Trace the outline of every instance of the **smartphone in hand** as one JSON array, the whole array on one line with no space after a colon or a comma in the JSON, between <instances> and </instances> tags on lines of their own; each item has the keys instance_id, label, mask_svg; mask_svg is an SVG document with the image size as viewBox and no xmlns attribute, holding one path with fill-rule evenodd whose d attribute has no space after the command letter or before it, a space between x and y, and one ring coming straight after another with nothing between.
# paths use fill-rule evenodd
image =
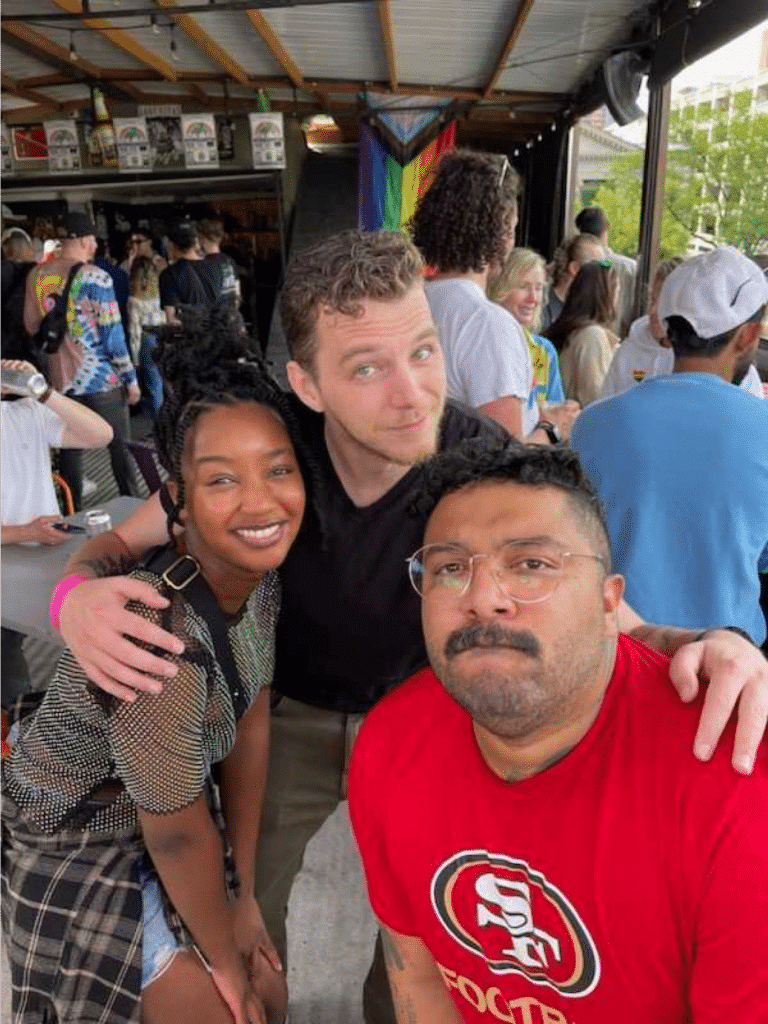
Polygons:
<instances>
[{"instance_id":1,"label":"smartphone in hand","mask_svg":"<svg viewBox=\"0 0 768 1024\"><path fill-rule=\"evenodd\" d=\"M61 532L73 534L84 534L86 529L82 526L76 524L64 522L52 524L53 528Z\"/></svg>"}]
</instances>

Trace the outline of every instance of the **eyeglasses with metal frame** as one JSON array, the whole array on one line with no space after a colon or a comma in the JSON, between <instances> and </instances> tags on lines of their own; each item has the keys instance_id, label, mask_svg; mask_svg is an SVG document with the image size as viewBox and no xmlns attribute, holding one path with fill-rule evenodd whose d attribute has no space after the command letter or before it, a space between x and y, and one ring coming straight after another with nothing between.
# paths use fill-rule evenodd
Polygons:
<instances>
[{"instance_id":1,"label":"eyeglasses with metal frame","mask_svg":"<svg viewBox=\"0 0 768 1024\"><path fill-rule=\"evenodd\" d=\"M502 544L492 553L471 553L461 545L434 543L422 547L406 560L411 584L422 599L439 598L456 599L464 595L471 585L475 561L482 558L488 559L491 573L501 591L509 598L517 603L533 604L547 600L567 575L566 567L570 559L583 558L598 561L606 569L603 557L595 554L564 551L554 545L523 541L509 541Z\"/></svg>"}]
</instances>

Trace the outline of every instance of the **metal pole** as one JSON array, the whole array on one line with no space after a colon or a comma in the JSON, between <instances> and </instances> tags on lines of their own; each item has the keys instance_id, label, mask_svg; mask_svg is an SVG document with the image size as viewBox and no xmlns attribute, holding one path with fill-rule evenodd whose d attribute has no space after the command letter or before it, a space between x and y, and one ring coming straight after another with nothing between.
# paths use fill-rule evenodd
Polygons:
<instances>
[{"instance_id":1,"label":"metal pole","mask_svg":"<svg viewBox=\"0 0 768 1024\"><path fill-rule=\"evenodd\" d=\"M638 265L635 288L633 316L638 317L644 312L650 282L660 255L660 241L665 192L671 88L671 81L659 86L651 86L650 93L643 180Z\"/></svg>"}]
</instances>

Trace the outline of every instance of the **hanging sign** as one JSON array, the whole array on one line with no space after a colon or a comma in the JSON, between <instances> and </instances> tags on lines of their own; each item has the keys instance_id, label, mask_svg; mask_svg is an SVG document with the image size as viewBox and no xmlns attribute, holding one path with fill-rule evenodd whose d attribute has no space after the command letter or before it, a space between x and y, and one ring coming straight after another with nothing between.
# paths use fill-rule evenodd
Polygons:
<instances>
[{"instance_id":1,"label":"hanging sign","mask_svg":"<svg viewBox=\"0 0 768 1024\"><path fill-rule=\"evenodd\" d=\"M251 135L253 163L254 168L265 169L284 169L286 165L285 160L283 121L282 113L270 112L266 113L249 113Z\"/></svg>"},{"instance_id":2,"label":"hanging sign","mask_svg":"<svg viewBox=\"0 0 768 1024\"><path fill-rule=\"evenodd\" d=\"M80 149L75 120L57 120L44 122L44 128L48 153L49 171L54 172L82 170Z\"/></svg>"},{"instance_id":3,"label":"hanging sign","mask_svg":"<svg viewBox=\"0 0 768 1024\"><path fill-rule=\"evenodd\" d=\"M185 155L186 167L206 167L219 168L219 158L217 144L217 132L214 114L202 114L182 115L181 124Z\"/></svg>"},{"instance_id":4,"label":"hanging sign","mask_svg":"<svg viewBox=\"0 0 768 1024\"><path fill-rule=\"evenodd\" d=\"M118 163L120 171L152 171L152 153L149 134L145 117L131 117L129 118L114 118L113 120L118 157Z\"/></svg>"},{"instance_id":5,"label":"hanging sign","mask_svg":"<svg viewBox=\"0 0 768 1024\"><path fill-rule=\"evenodd\" d=\"M8 173L13 171L12 147L10 131L6 125L2 123L2 173Z\"/></svg>"}]
</instances>

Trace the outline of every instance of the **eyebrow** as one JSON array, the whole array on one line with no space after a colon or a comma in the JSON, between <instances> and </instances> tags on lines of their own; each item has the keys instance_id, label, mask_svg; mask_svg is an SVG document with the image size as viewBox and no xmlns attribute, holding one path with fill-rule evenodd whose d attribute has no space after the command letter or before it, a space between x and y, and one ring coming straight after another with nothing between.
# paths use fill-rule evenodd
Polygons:
<instances>
[{"instance_id":1,"label":"eyebrow","mask_svg":"<svg viewBox=\"0 0 768 1024\"><path fill-rule=\"evenodd\" d=\"M208 463L220 463L229 464L233 461L230 457L223 455L211 455L209 456L204 456L194 460L196 465L202 465ZM289 453L291 449L286 446L271 451L266 454L266 458L271 460L285 455Z\"/></svg>"},{"instance_id":2,"label":"eyebrow","mask_svg":"<svg viewBox=\"0 0 768 1024\"><path fill-rule=\"evenodd\" d=\"M381 346L373 344L362 345L347 352L340 360L340 366L358 357L368 355L374 355L381 351ZM436 328L432 327L419 334L414 340L414 344L424 341L431 338L438 338Z\"/></svg>"}]
</instances>

